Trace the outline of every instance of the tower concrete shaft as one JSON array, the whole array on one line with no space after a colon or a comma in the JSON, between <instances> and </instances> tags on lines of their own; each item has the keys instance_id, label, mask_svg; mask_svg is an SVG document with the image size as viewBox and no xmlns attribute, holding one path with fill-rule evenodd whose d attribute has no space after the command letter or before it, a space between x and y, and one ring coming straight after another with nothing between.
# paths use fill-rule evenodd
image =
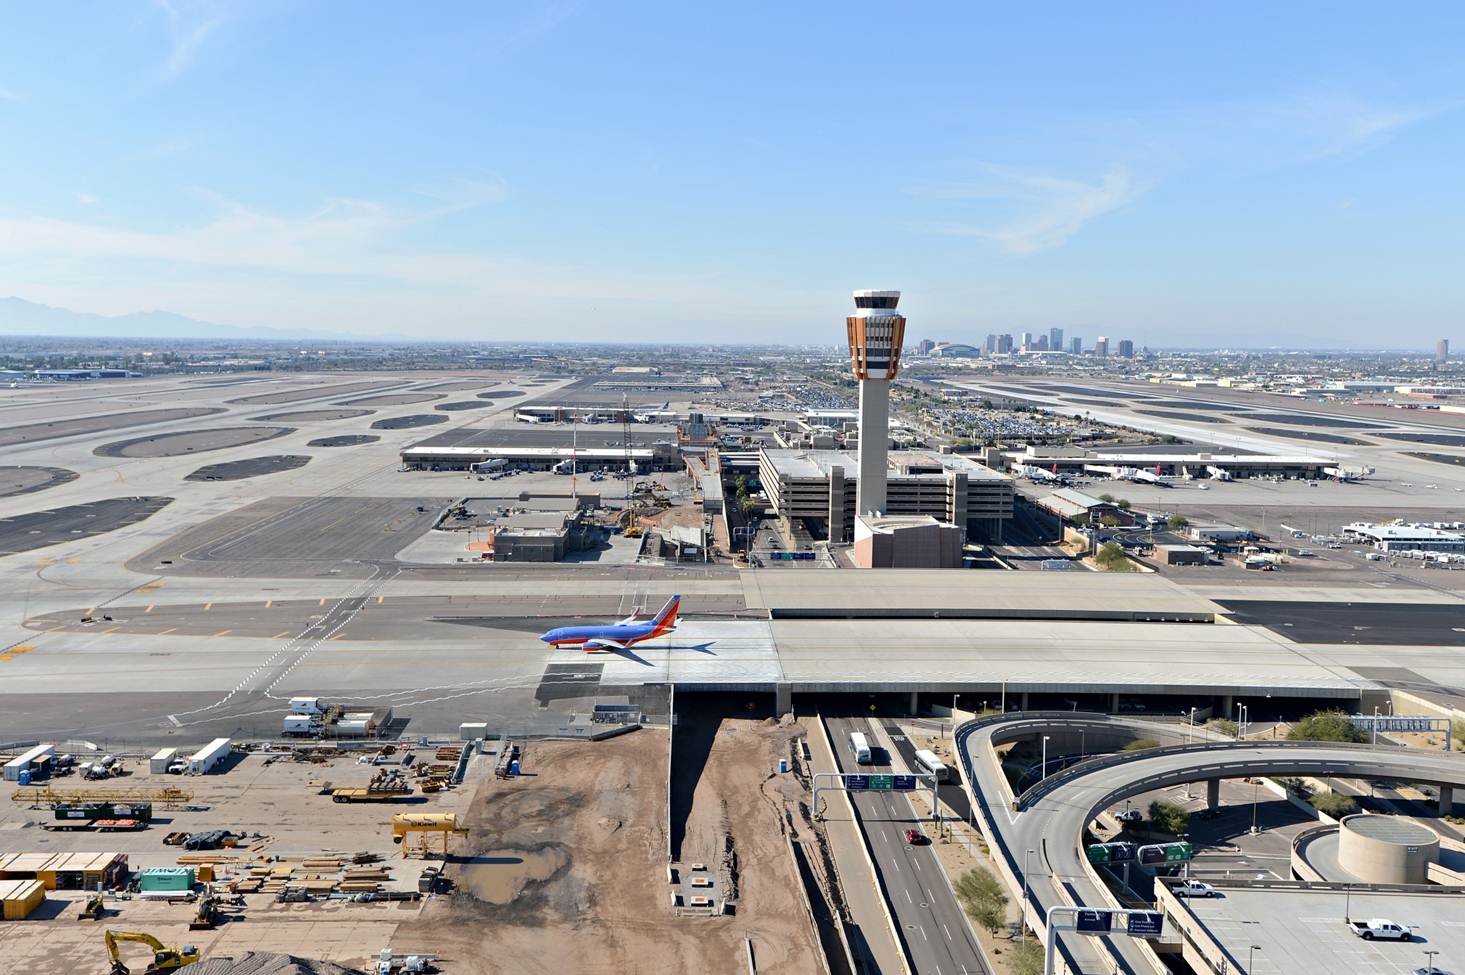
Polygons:
<instances>
[{"instance_id":1,"label":"tower concrete shaft","mask_svg":"<svg viewBox=\"0 0 1465 975\"><path fill-rule=\"evenodd\" d=\"M888 464L890 383L897 377L906 321L896 310L900 296L900 291L859 290L853 293L857 311L846 319L853 376L860 383L858 479L856 485L856 510L859 515L885 511Z\"/></svg>"}]
</instances>

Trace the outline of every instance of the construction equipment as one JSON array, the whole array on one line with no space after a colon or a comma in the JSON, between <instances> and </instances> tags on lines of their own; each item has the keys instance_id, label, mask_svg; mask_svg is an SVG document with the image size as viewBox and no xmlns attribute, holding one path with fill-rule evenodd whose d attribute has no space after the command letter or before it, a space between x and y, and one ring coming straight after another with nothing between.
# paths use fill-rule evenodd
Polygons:
<instances>
[{"instance_id":1,"label":"construction equipment","mask_svg":"<svg viewBox=\"0 0 1465 975\"><path fill-rule=\"evenodd\" d=\"M78 916L78 920L89 920L94 921L102 919L105 913L105 902L102 894L99 890L95 895L88 898Z\"/></svg>"},{"instance_id":2,"label":"construction equipment","mask_svg":"<svg viewBox=\"0 0 1465 975\"><path fill-rule=\"evenodd\" d=\"M467 835L468 830L459 826L456 813L399 813L394 815L392 821L393 842L403 846L403 858L408 856L408 846L405 840L414 835L422 835L426 838L433 834L440 834L442 838L442 857L447 858L449 841L452 836Z\"/></svg>"},{"instance_id":3,"label":"construction equipment","mask_svg":"<svg viewBox=\"0 0 1465 975\"><path fill-rule=\"evenodd\" d=\"M33 807L48 806L64 803L152 803L165 806L181 805L193 801L193 791L176 788L153 788L103 787L84 789L72 789L49 786L34 786L17 789L11 796L12 801Z\"/></svg>"},{"instance_id":4,"label":"construction equipment","mask_svg":"<svg viewBox=\"0 0 1465 975\"><path fill-rule=\"evenodd\" d=\"M220 919L216 901L212 893L206 893L199 898L197 909L194 918L190 920L189 930L212 930Z\"/></svg>"},{"instance_id":5,"label":"construction equipment","mask_svg":"<svg viewBox=\"0 0 1465 975\"><path fill-rule=\"evenodd\" d=\"M388 801L411 795L414 790L404 773L399 769L380 769L372 778L365 788L337 788L330 791L334 802Z\"/></svg>"},{"instance_id":6,"label":"construction equipment","mask_svg":"<svg viewBox=\"0 0 1465 975\"><path fill-rule=\"evenodd\" d=\"M104 940L112 965L109 975L131 975L131 971L120 959L119 943L126 942L140 943L152 949L154 957L143 975L154 975L175 970L198 961L200 957L197 946L185 945L180 948L165 946L157 939L146 933L107 930Z\"/></svg>"}]
</instances>

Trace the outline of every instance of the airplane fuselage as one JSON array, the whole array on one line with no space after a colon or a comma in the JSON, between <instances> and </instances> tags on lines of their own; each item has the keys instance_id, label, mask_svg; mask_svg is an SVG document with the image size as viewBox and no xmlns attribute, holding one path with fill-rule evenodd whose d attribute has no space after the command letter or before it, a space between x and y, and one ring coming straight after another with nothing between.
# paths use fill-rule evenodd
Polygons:
<instances>
[{"instance_id":1,"label":"airplane fuselage","mask_svg":"<svg viewBox=\"0 0 1465 975\"><path fill-rule=\"evenodd\" d=\"M606 640L628 645L654 638L657 634L658 625L652 620L642 624L561 627L550 631L542 636L541 640L554 646L578 646L594 640Z\"/></svg>"}]
</instances>

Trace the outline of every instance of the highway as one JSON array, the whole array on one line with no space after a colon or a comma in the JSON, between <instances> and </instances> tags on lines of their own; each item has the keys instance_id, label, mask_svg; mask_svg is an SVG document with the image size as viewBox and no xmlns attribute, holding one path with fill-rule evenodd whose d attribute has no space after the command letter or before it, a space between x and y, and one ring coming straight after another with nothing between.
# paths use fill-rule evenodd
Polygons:
<instances>
[{"instance_id":1,"label":"highway","mask_svg":"<svg viewBox=\"0 0 1465 975\"><path fill-rule=\"evenodd\" d=\"M916 975L988 975L990 970L931 845L911 846L904 837L905 829L921 826L905 794L860 792L849 794L868 838L879 876ZM877 746L884 738L867 717L829 717L824 722L842 772L906 772L906 768L895 769L878 750L871 757L886 760L887 764L857 765L848 739L852 732L861 731Z\"/></svg>"},{"instance_id":2,"label":"highway","mask_svg":"<svg viewBox=\"0 0 1465 975\"><path fill-rule=\"evenodd\" d=\"M1015 727L1028 734L1102 722L1134 725L1149 734L1154 725L1094 715L1052 716L1036 722L1032 716L1008 715L969 722L958 729L958 747L976 802L996 832L991 838L1020 883L1025 858L1031 867L1028 883L1035 919L1053 905L1119 906L1102 883L1096 882L1080 846L1083 830L1099 811L1125 798L1168 785L1256 775L1373 778L1465 786L1465 757L1452 753L1320 743L1270 742L1208 742L1094 757L1053 775L1019 797L1020 813L1005 800L1010 793L991 744L1013 739ZM1142 944L1125 937L1098 939L1061 934L1060 945L1072 971L1108 975L1116 970L1136 975L1158 971L1153 954Z\"/></svg>"}]
</instances>

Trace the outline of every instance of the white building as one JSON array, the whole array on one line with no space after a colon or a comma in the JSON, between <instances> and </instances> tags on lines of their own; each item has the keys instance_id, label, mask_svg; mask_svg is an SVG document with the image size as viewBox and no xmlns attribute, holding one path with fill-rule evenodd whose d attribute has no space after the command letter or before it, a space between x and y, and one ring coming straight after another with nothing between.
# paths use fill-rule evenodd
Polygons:
<instances>
[{"instance_id":1,"label":"white building","mask_svg":"<svg viewBox=\"0 0 1465 975\"><path fill-rule=\"evenodd\" d=\"M1359 522L1346 525L1342 531L1345 536L1367 542L1377 549L1387 552L1412 550L1446 552L1465 552L1465 535L1424 525L1395 524L1380 525Z\"/></svg>"}]
</instances>

